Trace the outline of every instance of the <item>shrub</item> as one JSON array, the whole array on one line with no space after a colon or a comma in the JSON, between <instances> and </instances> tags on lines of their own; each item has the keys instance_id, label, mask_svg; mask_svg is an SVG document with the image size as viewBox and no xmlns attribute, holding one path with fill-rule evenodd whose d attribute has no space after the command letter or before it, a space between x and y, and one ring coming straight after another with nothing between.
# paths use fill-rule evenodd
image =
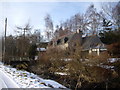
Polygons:
<instances>
[{"instance_id":1,"label":"shrub","mask_svg":"<svg viewBox=\"0 0 120 90\"><path fill-rule=\"evenodd\" d=\"M25 64L20 64L16 65L16 68L19 69L25 70L29 67L28 66L25 62Z\"/></svg>"}]
</instances>

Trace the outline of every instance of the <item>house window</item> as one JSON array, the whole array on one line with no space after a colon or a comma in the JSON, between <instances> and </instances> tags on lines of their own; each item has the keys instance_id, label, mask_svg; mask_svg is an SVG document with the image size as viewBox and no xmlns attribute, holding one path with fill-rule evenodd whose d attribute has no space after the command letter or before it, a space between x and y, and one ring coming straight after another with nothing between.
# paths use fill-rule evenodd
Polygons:
<instances>
[{"instance_id":1,"label":"house window","mask_svg":"<svg viewBox=\"0 0 120 90\"><path fill-rule=\"evenodd\" d=\"M57 45L59 45L61 43L61 39L58 39L57 41Z\"/></svg>"},{"instance_id":2,"label":"house window","mask_svg":"<svg viewBox=\"0 0 120 90\"><path fill-rule=\"evenodd\" d=\"M64 39L64 43L66 43L68 41L68 37L65 37Z\"/></svg>"}]
</instances>

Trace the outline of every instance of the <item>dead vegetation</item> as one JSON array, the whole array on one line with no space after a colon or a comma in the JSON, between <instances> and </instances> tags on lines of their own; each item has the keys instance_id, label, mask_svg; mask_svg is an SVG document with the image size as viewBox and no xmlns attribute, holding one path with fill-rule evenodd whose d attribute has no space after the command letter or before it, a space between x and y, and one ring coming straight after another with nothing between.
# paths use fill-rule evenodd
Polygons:
<instances>
[{"instance_id":1,"label":"dead vegetation","mask_svg":"<svg viewBox=\"0 0 120 90\"><path fill-rule=\"evenodd\" d=\"M109 58L107 52L101 53L100 56L94 56L90 55L87 57L89 57L88 59L82 58L81 51L80 47L76 47L80 49L73 50L75 51L73 52L74 51L64 50L65 51L57 49L54 48L49 50L37 61L36 65L29 66L31 67L30 70L38 74L44 78L48 78L53 79L64 85L69 88L74 89L83 88L91 88L95 87L96 88L104 88L108 87L109 82L111 84L113 79L118 78L118 74L119 70L117 72L118 66L117 64L116 67L116 71L109 68L101 67L103 65L108 65L107 59ZM58 74L56 74L56 72L58 73L62 73L64 75Z\"/></svg>"}]
</instances>

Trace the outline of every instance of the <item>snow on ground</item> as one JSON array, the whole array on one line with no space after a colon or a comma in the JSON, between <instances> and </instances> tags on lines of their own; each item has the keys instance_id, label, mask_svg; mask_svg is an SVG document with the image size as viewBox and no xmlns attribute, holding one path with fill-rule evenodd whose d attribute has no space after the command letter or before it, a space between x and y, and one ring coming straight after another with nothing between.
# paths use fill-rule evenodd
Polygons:
<instances>
[{"instance_id":1,"label":"snow on ground","mask_svg":"<svg viewBox=\"0 0 120 90\"><path fill-rule=\"evenodd\" d=\"M108 61L112 63L117 62L119 59L120 61L120 58L109 58Z\"/></svg>"},{"instance_id":2,"label":"snow on ground","mask_svg":"<svg viewBox=\"0 0 120 90\"><path fill-rule=\"evenodd\" d=\"M62 75L69 75L65 72L55 72L55 74Z\"/></svg>"},{"instance_id":3,"label":"snow on ground","mask_svg":"<svg viewBox=\"0 0 120 90\"><path fill-rule=\"evenodd\" d=\"M9 66L5 66L2 64L0 64L0 70L3 72L17 83L20 88L66 88L66 87L52 80L43 79L32 73L25 71L18 70Z\"/></svg>"},{"instance_id":4,"label":"snow on ground","mask_svg":"<svg viewBox=\"0 0 120 90\"><path fill-rule=\"evenodd\" d=\"M114 66L104 65L96 65L103 68L108 69L114 70Z\"/></svg>"},{"instance_id":5,"label":"snow on ground","mask_svg":"<svg viewBox=\"0 0 120 90\"><path fill-rule=\"evenodd\" d=\"M7 88L7 87L4 81L0 78L0 90L3 88Z\"/></svg>"},{"instance_id":6,"label":"snow on ground","mask_svg":"<svg viewBox=\"0 0 120 90\"><path fill-rule=\"evenodd\" d=\"M0 71L0 80L1 84L0 82L0 88L20 88L17 83L16 85L16 81L15 83L12 78L9 77L6 73L1 70Z\"/></svg>"}]
</instances>

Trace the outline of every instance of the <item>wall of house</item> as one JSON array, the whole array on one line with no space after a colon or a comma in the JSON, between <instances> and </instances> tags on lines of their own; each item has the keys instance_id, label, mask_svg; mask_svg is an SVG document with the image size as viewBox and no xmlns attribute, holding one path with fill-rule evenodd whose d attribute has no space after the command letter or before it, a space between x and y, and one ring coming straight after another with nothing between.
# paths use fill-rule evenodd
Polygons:
<instances>
[{"instance_id":1,"label":"wall of house","mask_svg":"<svg viewBox=\"0 0 120 90\"><path fill-rule=\"evenodd\" d=\"M65 38L67 38L67 36L57 40L51 42L53 43L47 47L50 48L57 47L57 48L65 50L66 48L73 49L81 46L82 44L82 32L79 30L77 30L77 32L73 34L70 38L69 37L67 42L65 42Z\"/></svg>"},{"instance_id":2,"label":"wall of house","mask_svg":"<svg viewBox=\"0 0 120 90\"><path fill-rule=\"evenodd\" d=\"M70 50L74 50L72 49L77 48L81 46L82 44L82 32L76 32L72 37L68 43L68 46Z\"/></svg>"},{"instance_id":3,"label":"wall of house","mask_svg":"<svg viewBox=\"0 0 120 90\"><path fill-rule=\"evenodd\" d=\"M56 47L60 49L65 50L68 48L68 43L64 43L66 44L57 45Z\"/></svg>"},{"instance_id":4,"label":"wall of house","mask_svg":"<svg viewBox=\"0 0 120 90\"><path fill-rule=\"evenodd\" d=\"M91 49L89 50L89 54L94 54L99 56L100 54L100 49L99 48L97 49Z\"/></svg>"}]
</instances>

